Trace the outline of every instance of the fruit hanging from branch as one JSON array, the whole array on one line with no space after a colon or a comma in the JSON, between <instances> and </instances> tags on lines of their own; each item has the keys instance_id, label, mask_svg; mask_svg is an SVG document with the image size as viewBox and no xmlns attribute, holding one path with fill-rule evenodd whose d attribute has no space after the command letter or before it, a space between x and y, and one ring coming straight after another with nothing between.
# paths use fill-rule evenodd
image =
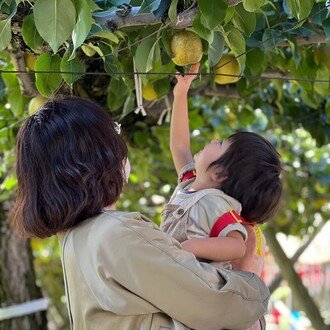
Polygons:
<instances>
[{"instance_id":1,"label":"fruit hanging from branch","mask_svg":"<svg viewBox=\"0 0 330 330\"><path fill-rule=\"evenodd\" d=\"M47 101L48 99L45 97L41 95L39 95L31 99L28 105L28 112L30 116L31 116L37 112Z\"/></svg>"},{"instance_id":2,"label":"fruit hanging from branch","mask_svg":"<svg viewBox=\"0 0 330 330\"><path fill-rule=\"evenodd\" d=\"M149 82L147 84L142 86L142 97L147 101L152 101L158 98L158 95L154 87L153 83Z\"/></svg>"},{"instance_id":3,"label":"fruit hanging from branch","mask_svg":"<svg viewBox=\"0 0 330 330\"><path fill-rule=\"evenodd\" d=\"M175 64L179 66L183 66L197 63L201 60L203 53L203 48L201 38L196 34L190 31L183 30L174 34L171 40L171 50L173 55L172 60Z\"/></svg>"},{"instance_id":4,"label":"fruit hanging from branch","mask_svg":"<svg viewBox=\"0 0 330 330\"><path fill-rule=\"evenodd\" d=\"M215 82L218 84L222 85L234 83L238 81L239 79L240 69L239 64L234 55L230 54L224 54L216 65L215 68L215 73L217 74L215 77Z\"/></svg>"}]
</instances>

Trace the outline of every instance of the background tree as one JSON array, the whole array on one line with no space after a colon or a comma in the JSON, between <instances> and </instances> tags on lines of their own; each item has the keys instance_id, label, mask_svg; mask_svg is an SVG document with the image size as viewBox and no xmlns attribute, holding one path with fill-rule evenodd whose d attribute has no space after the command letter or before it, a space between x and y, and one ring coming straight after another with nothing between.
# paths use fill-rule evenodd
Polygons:
<instances>
[{"instance_id":1,"label":"background tree","mask_svg":"<svg viewBox=\"0 0 330 330\"><path fill-rule=\"evenodd\" d=\"M282 156L285 193L279 213L264 232L272 239L274 231L301 236L312 233L321 224L329 219L330 148L329 53L330 17L324 1L298 0L273 1L259 0L174 0L115 1L105 0L38 0L34 1L2 0L0 4L0 188L1 222L0 267L1 274L0 295L1 308L40 297L33 280L32 254L27 242L20 246L22 265L7 257L14 251L10 243L18 239L9 229L6 217L15 190L16 180L13 167L15 135L23 120L48 98L56 94L72 94L93 99L110 111L112 116L121 122L126 140L129 145L133 171L120 203L121 209L139 209L159 223L162 204L168 199L175 182L175 176L168 145L169 130L168 119L176 70L184 72L185 67L176 67L172 60L171 37L179 30L192 31L201 38L203 47L201 77L194 82L190 100L190 119L193 139L193 151L197 151L213 137L225 137L238 130L250 130L262 134L275 144ZM55 237L45 241L31 240L39 285L46 296L53 297L49 312L52 319L65 328L67 324L57 242ZM304 295L299 294L300 290L293 290L296 298L311 320L317 330L325 326L320 313L306 291ZM283 275L293 288L298 278L293 276L293 263L280 254L275 254ZM8 320L3 323L8 329L17 327L14 322L23 321L26 329L35 329L36 316L41 329L44 325L40 314ZM221 76L224 68L232 68L223 77L238 79L236 84L217 85L214 78ZM26 289L24 294L18 295L13 280ZM141 91L134 79L134 72L138 72L142 85ZM141 104L140 91L144 97L143 106L145 111L134 112ZM6 276L9 264L17 269L10 268L17 276ZM274 240L268 239L271 249L279 249ZM224 63L218 63L226 54L234 55ZM29 273L30 282L21 281Z\"/></svg>"}]
</instances>

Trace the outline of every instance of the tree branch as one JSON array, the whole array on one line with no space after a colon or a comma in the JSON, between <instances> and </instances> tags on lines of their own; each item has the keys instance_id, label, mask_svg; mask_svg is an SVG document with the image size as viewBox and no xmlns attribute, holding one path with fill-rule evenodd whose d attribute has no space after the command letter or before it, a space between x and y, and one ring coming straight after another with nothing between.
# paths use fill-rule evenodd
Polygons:
<instances>
[{"instance_id":1,"label":"tree branch","mask_svg":"<svg viewBox=\"0 0 330 330\"><path fill-rule=\"evenodd\" d=\"M113 12L108 15L103 17L94 16L96 23L107 26L111 30L116 30L124 27L133 26L150 25L154 25L162 23L161 19L156 18L153 13L143 14L137 14L141 7L132 7L130 13L126 16L122 17L117 15L117 11ZM175 20L171 24L168 19L163 23L167 24L170 23L169 26L174 29L183 29L192 26L194 20L198 12L198 8L196 7L185 11L179 14ZM326 43L327 41L325 34L321 32L312 36L300 37L296 38L297 45L305 45L321 43ZM241 2L241 0L228 0L229 6L234 6ZM289 41L283 40L277 45L280 47L285 47L289 46Z\"/></svg>"},{"instance_id":2,"label":"tree branch","mask_svg":"<svg viewBox=\"0 0 330 330\"><path fill-rule=\"evenodd\" d=\"M264 231L265 237L272 254L283 275L291 289L292 293L301 309L305 311L306 315L310 320L314 328L322 330L327 328L316 304L309 294L307 288L303 284L300 278L297 274L289 258L287 257L278 241L277 240L275 234L275 229L268 225Z\"/></svg>"},{"instance_id":3,"label":"tree branch","mask_svg":"<svg viewBox=\"0 0 330 330\"><path fill-rule=\"evenodd\" d=\"M324 225L325 225L325 221L321 226L315 228L314 232L308 238L297 250L293 256L292 256L290 260L294 265L298 260L299 258L311 243ZM281 272L279 272L270 284L268 288L271 294L276 290L282 281L283 279Z\"/></svg>"},{"instance_id":4,"label":"tree branch","mask_svg":"<svg viewBox=\"0 0 330 330\"><path fill-rule=\"evenodd\" d=\"M313 44L322 43L327 43L328 41L323 33L319 33L311 36L302 37L298 37L296 38L296 42L298 46ZM285 40L281 41L278 45L280 47L284 47L289 46L289 42Z\"/></svg>"},{"instance_id":5,"label":"tree branch","mask_svg":"<svg viewBox=\"0 0 330 330\"><path fill-rule=\"evenodd\" d=\"M117 15L117 10L116 12L112 12L108 15L103 17L94 17L96 23L107 26L109 29L114 30L129 26L149 25L153 25L162 23L161 19L159 19L152 14L154 13L142 14L137 14L141 7L131 7L131 11L128 15L123 17ZM175 21L168 25L171 27L178 29L183 29L192 26L193 21L197 14L198 9L197 7L187 10L179 14ZM229 0L228 2L229 6L234 6L243 0ZM165 23L166 24L170 22L168 19Z\"/></svg>"},{"instance_id":6,"label":"tree branch","mask_svg":"<svg viewBox=\"0 0 330 330\"><path fill-rule=\"evenodd\" d=\"M22 74L17 74L18 79L21 91L24 96L31 97L38 95L38 92L36 88L32 79L33 75L24 73ZM19 71L26 71L26 66L24 58L24 55L22 51L13 45L11 50L8 51L15 69Z\"/></svg>"}]
</instances>

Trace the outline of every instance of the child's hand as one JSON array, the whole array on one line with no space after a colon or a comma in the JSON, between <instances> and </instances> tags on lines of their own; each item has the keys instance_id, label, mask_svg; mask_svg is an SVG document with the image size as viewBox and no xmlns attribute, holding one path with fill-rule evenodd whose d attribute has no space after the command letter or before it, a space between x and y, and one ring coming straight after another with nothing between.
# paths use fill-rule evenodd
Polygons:
<instances>
[{"instance_id":1,"label":"child's hand","mask_svg":"<svg viewBox=\"0 0 330 330\"><path fill-rule=\"evenodd\" d=\"M190 74L182 76L178 71L176 76L177 80L177 84L175 86L173 92L175 96L176 94L177 93L183 93L183 92L187 93L190 87L191 83L196 77L198 74L200 63L196 63L196 64L191 65L188 72L186 72ZM196 73L197 74L192 74L192 73Z\"/></svg>"},{"instance_id":2,"label":"child's hand","mask_svg":"<svg viewBox=\"0 0 330 330\"><path fill-rule=\"evenodd\" d=\"M184 250L194 253L193 251L194 249L194 245L190 243L193 241L189 240L187 240L182 242L181 241L181 245Z\"/></svg>"}]
</instances>

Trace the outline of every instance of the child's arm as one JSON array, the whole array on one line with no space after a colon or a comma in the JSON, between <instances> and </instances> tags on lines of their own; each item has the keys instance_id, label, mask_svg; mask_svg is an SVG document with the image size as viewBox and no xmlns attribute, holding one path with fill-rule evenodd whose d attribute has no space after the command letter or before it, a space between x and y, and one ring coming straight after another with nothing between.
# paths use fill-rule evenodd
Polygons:
<instances>
[{"instance_id":1,"label":"child's arm","mask_svg":"<svg viewBox=\"0 0 330 330\"><path fill-rule=\"evenodd\" d=\"M170 148L173 160L177 173L188 163L193 162L193 158L190 149L190 134L189 130L188 107L188 93L191 83L196 76L197 75L185 75L183 78L181 75L177 75L177 82L173 91L174 97L171 122L170 127ZM198 73L199 63L192 65L187 73Z\"/></svg>"},{"instance_id":2,"label":"child's arm","mask_svg":"<svg viewBox=\"0 0 330 330\"><path fill-rule=\"evenodd\" d=\"M197 257L209 260L216 261L225 261L237 259L243 257L245 253L245 243L243 238L241 234L237 231L233 231L228 233L226 237L198 238L193 238L185 241L181 243L183 249L191 252Z\"/></svg>"}]
</instances>

